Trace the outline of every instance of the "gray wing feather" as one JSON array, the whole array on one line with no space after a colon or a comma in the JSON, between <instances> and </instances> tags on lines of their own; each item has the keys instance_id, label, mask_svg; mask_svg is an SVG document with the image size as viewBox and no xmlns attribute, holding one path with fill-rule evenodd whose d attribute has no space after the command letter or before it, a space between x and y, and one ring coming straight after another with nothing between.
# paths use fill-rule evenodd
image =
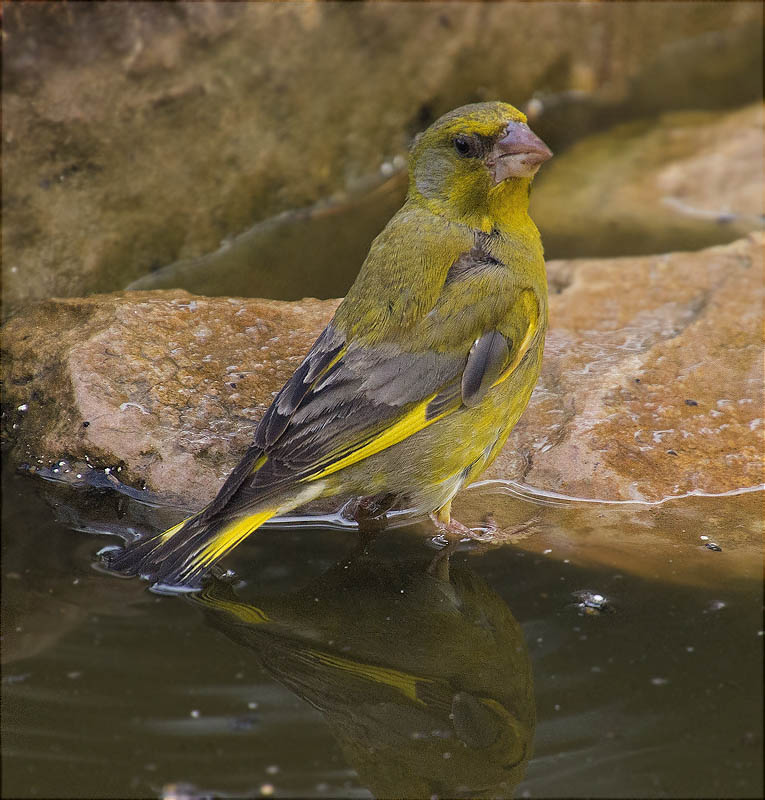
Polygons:
<instances>
[{"instance_id":1,"label":"gray wing feather","mask_svg":"<svg viewBox=\"0 0 765 800\"><path fill-rule=\"evenodd\" d=\"M494 330L486 333L475 341L470 351L462 377L461 386L462 403L469 407L477 405L501 373L509 358L510 349L507 338L498 331Z\"/></svg>"}]
</instances>

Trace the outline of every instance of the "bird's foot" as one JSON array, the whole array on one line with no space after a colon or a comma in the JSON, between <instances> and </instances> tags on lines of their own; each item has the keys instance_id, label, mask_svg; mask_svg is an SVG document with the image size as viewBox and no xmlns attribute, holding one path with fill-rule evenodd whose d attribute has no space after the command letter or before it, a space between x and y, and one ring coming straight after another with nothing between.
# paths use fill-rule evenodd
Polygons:
<instances>
[{"instance_id":1,"label":"bird's foot","mask_svg":"<svg viewBox=\"0 0 765 800\"><path fill-rule=\"evenodd\" d=\"M500 529L493 515L488 513L484 519L483 527L472 530L472 540L475 552L480 554L485 552L493 546L510 543L517 539L524 538L528 535L528 531L540 522L541 516L535 516L523 523L508 529Z\"/></svg>"},{"instance_id":2,"label":"bird's foot","mask_svg":"<svg viewBox=\"0 0 765 800\"><path fill-rule=\"evenodd\" d=\"M499 530L496 520L492 512L488 512L484 518L482 527L471 532L480 540L491 540Z\"/></svg>"},{"instance_id":3,"label":"bird's foot","mask_svg":"<svg viewBox=\"0 0 765 800\"><path fill-rule=\"evenodd\" d=\"M434 525L442 536L449 541L456 539L467 537L471 537L472 530L454 518L447 521L440 519L437 513L428 514Z\"/></svg>"},{"instance_id":4,"label":"bird's foot","mask_svg":"<svg viewBox=\"0 0 765 800\"><path fill-rule=\"evenodd\" d=\"M468 539L478 541L490 540L498 531L498 527L495 519L492 513L487 514L484 518L482 526L477 528L470 528L455 519L450 519L446 521L439 519L437 512L429 515L431 520L441 536L448 541L455 539Z\"/></svg>"},{"instance_id":5,"label":"bird's foot","mask_svg":"<svg viewBox=\"0 0 765 800\"><path fill-rule=\"evenodd\" d=\"M500 530L493 513L489 513L484 517L482 527L469 528L455 519L444 520L438 518L437 512L429 516L439 532L439 537L444 543L442 548L432 561L428 569L429 574L437 574L448 569L449 556L456 551L460 544L467 540L470 550L475 554L485 553L492 545L510 541L516 538L521 538L540 521L540 517L536 516L509 530Z\"/></svg>"}]
</instances>

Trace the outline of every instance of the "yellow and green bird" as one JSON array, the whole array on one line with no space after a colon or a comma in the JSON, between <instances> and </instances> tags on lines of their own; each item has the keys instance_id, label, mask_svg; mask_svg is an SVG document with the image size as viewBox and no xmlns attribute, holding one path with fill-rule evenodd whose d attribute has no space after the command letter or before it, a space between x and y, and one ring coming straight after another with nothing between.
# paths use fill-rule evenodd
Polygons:
<instances>
[{"instance_id":1,"label":"yellow and green bird","mask_svg":"<svg viewBox=\"0 0 765 800\"><path fill-rule=\"evenodd\" d=\"M527 405L540 370L547 319L547 285L540 234L528 213L530 184L539 166L553 154L528 127L526 117L509 103L489 102L463 106L443 116L414 140L409 157L409 188L405 203L376 238L356 280L332 319L260 421L249 449L208 506L176 526L119 554L111 563L117 569L167 585L197 586L208 569L270 518L324 496L366 497L371 505L405 508L421 516L429 515L446 532L462 529L450 516L451 501L460 488L474 480L494 460Z\"/></svg>"}]
</instances>

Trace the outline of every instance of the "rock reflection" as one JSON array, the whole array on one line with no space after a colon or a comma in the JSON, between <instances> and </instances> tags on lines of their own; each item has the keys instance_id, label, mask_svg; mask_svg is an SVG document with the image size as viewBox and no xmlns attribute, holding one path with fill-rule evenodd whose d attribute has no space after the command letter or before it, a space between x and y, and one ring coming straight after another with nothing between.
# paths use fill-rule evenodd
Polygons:
<instances>
[{"instance_id":1,"label":"rock reflection","mask_svg":"<svg viewBox=\"0 0 765 800\"><path fill-rule=\"evenodd\" d=\"M429 573L427 561L415 560L394 563L371 557L366 552L334 566L306 588L286 595L245 603L226 582L216 581L189 601L202 606L210 623L236 642L253 650L260 663L274 678L323 713L350 764L356 769L362 782L378 797L508 797L522 777L531 752L535 720L531 665L521 629L502 599L470 569L440 561L437 574Z\"/></svg>"}]
</instances>

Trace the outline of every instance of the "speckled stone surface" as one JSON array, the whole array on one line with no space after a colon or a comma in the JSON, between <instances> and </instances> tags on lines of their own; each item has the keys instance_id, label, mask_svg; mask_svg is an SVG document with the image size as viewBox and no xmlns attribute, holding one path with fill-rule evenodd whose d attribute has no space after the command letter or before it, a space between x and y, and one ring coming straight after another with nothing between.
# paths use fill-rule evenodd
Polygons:
<instances>
[{"instance_id":1,"label":"speckled stone surface","mask_svg":"<svg viewBox=\"0 0 765 800\"><path fill-rule=\"evenodd\" d=\"M615 259L550 262L550 324L542 376L527 411L486 478L513 479L540 489L589 498L654 500L695 491L717 493L758 485L762 472L762 374L759 329L763 296L761 264L763 234L753 234L735 243L698 252ZM54 468L58 459L120 470L120 479L197 507L210 498L246 448L258 419L334 311L338 301L303 300L299 303L196 297L181 291L123 293L44 302L8 322L3 329L4 428L13 461Z\"/></svg>"},{"instance_id":2,"label":"speckled stone surface","mask_svg":"<svg viewBox=\"0 0 765 800\"><path fill-rule=\"evenodd\" d=\"M121 480L179 497L192 506L210 498L248 445L256 423L334 311L338 301L305 300L297 303L197 297L176 290L95 295L88 298L46 301L7 323L4 329L4 378L16 458L33 466L63 459L120 469Z\"/></svg>"},{"instance_id":3,"label":"speckled stone surface","mask_svg":"<svg viewBox=\"0 0 765 800\"><path fill-rule=\"evenodd\" d=\"M716 493L754 486L762 482L762 376L760 330L763 297L762 264L763 234L757 233L731 244L697 252L614 259L563 261L550 263L551 290L550 323L541 378L528 409L487 477L500 478L518 476L528 485L581 497L654 500L695 491Z\"/></svg>"}]
</instances>

